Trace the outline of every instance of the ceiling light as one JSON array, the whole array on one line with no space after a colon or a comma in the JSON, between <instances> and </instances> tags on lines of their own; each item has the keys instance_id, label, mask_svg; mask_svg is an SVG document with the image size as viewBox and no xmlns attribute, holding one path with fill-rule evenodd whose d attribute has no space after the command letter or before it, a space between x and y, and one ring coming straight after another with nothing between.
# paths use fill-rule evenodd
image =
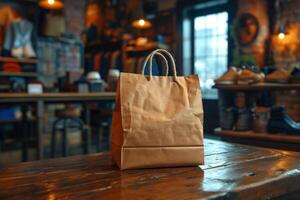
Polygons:
<instances>
[{"instance_id":1,"label":"ceiling light","mask_svg":"<svg viewBox=\"0 0 300 200\"><path fill-rule=\"evenodd\" d=\"M64 6L63 2L61 1L63 0L40 0L39 2L39 6L42 8L50 10L59 10L63 8Z\"/></svg>"}]
</instances>

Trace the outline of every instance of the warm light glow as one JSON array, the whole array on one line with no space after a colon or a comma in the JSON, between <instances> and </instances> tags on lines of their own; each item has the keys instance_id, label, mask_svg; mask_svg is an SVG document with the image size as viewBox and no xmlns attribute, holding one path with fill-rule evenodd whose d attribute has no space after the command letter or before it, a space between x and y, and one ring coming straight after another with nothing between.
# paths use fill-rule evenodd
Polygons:
<instances>
[{"instance_id":1,"label":"warm light glow","mask_svg":"<svg viewBox=\"0 0 300 200\"><path fill-rule=\"evenodd\" d=\"M146 29L151 27L151 22L147 20L143 19L139 19L132 22L133 27L137 28L138 29Z\"/></svg>"},{"instance_id":2,"label":"warm light glow","mask_svg":"<svg viewBox=\"0 0 300 200\"><path fill-rule=\"evenodd\" d=\"M39 0L39 6L42 8L52 10L58 10L63 9L64 5L62 1L63 0Z\"/></svg>"},{"instance_id":3,"label":"warm light glow","mask_svg":"<svg viewBox=\"0 0 300 200\"><path fill-rule=\"evenodd\" d=\"M52 5L54 4L54 0L48 0L48 2L51 6Z\"/></svg>"},{"instance_id":4,"label":"warm light glow","mask_svg":"<svg viewBox=\"0 0 300 200\"><path fill-rule=\"evenodd\" d=\"M141 19L138 21L138 22L140 26L144 26L145 24L145 20Z\"/></svg>"},{"instance_id":5,"label":"warm light glow","mask_svg":"<svg viewBox=\"0 0 300 200\"><path fill-rule=\"evenodd\" d=\"M285 38L285 34L283 33L279 33L278 36L278 38L282 40L283 39Z\"/></svg>"}]
</instances>

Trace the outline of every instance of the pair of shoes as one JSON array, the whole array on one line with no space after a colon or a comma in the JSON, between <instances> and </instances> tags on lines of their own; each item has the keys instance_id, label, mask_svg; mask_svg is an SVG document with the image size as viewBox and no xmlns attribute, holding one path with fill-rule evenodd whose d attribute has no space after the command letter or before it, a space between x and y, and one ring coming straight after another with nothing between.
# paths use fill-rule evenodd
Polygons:
<instances>
[{"instance_id":1,"label":"pair of shoes","mask_svg":"<svg viewBox=\"0 0 300 200\"><path fill-rule=\"evenodd\" d=\"M218 78L214 80L215 84L236 84L240 73L241 71L241 70L233 66L231 67L230 67L228 71L223 74L223 75Z\"/></svg>"},{"instance_id":2,"label":"pair of shoes","mask_svg":"<svg viewBox=\"0 0 300 200\"><path fill-rule=\"evenodd\" d=\"M252 111L249 109L245 107L246 108L238 109L237 114L237 119L235 125L235 130L240 131L245 131L252 130L252 124L253 120L252 115Z\"/></svg>"},{"instance_id":3,"label":"pair of shoes","mask_svg":"<svg viewBox=\"0 0 300 200\"><path fill-rule=\"evenodd\" d=\"M243 69L239 69L235 67L230 67L230 69L221 76L218 78L214 80L215 84L248 84L259 83L264 81L264 74L259 72L255 72L258 70Z\"/></svg>"},{"instance_id":4,"label":"pair of shoes","mask_svg":"<svg viewBox=\"0 0 300 200\"><path fill-rule=\"evenodd\" d=\"M221 129L224 130L232 130L243 131L247 131L252 129L252 113L250 109L246 108L238 109L234 107L228 107L224 112L225 115L224 116L221 122Z\"/></svg>"},{"instance_id":5,"label":"pair of shoes","mask_svg":"<svg viewBox=\"0 0 300 200\"><path fill-rule=\"evenodd\" d=\"M295 67L291 73L291 75L290 82L295 83L300 83L300 67Z\"/></svg>"},{"instance_id":6,"label":"pair of shoes","mask_svg":"<svg viewBox=\"0 0 300 200\"><path fill-rule=\"evenodd\" d=\"M257 106L256 106L254 110L253 129L254 132L257 133L267 133L268 126L268 122L270 118L270 109L269 107Z\"/></svg>"},{"instance_id":7,"label":"pair of shoes","mask_svg":"<svg viewBox=\"0 0 300 200\"><path fill-rule=\"evenodd\" d=\"M241 73L238 80L238 84L251 84L264 82L265 75L263 73L259 72L255 72L251 70L247 69L243 69L241 72Z\"/></svg>"},{"instance_id":8,"label":"pair of shoes","mask_svg":"<svg viewBox=\"0 0 300 200\"><path fill-rule=\"evenodd\" d=\"M286 83L288 82L290 78L291 72L282 68L279 68L277 69L268 75L266 76L265 81L265 82L276 83Z\"/></svg>"},{"instance_id":9,"label":"pair of shoes","mask_svg":"<svg viewBox=\"0 0 300 200\"><path fill-rule=\"evenodd\" d=\"M234 124L236 120L236 108L232 107L231 107L224 109L223 116L221 122L221 129L224 130L233 130L234 128Z\"/></svg>"},{"instance_id":10,"label":"pair of shoes","mask_svg":"<svg viewBox=\"0 0 300 200\"><path fill-rule=\"evenodd\" d=\"M286 111L283 107L275 107L271 109L271 113L270 118L268 125L268 131L271 133L281 133L296 134L300 134L300 123L298 122L296 122L289 117Z\"/></svg>"}]
</instances>

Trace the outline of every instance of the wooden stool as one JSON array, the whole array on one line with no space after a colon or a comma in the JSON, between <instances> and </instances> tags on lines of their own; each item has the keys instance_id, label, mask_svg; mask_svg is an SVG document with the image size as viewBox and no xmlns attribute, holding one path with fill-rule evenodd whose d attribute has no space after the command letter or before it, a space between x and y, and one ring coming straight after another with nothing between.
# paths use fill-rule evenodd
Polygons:
<instances>
[{"instance_id":1,"label":"wooden stool","mask_svg":"<svg viewBox=\"0 0 300 200\"><path fill-rule=\"evenodd\" d=\"M51 148L51 155L52 159L55 155L56 137L57 130L62 132L62 153L64 157L67 156L67 129L70 128L74 129L78 129L81 131L82 145L85 154L89 153L89 133L88 129L84 123L80 118L80 111L78 108L68 107L66 109L58 110L55 113L57 119L54 121L52 129Z\"/></svg>"},{"instance_id":2,"label":"wooden stool","mask_svg":"<svg viewBox=\"0 0 300 200\"><path fill-rule=\"evenodd\" d=\"M105 134L108 136L108 150L110 150L110 131L111 125L112 111L113 113L112 109L109 109L105 108L107 109L93 109L92 112L93 117L92 120L92 124L94 124L97 128L96 127L97 140L96 138L97 144L97 150L99 153L102 149L102 145L104 142L103 138Z\"/></svg>"}]
</instances>

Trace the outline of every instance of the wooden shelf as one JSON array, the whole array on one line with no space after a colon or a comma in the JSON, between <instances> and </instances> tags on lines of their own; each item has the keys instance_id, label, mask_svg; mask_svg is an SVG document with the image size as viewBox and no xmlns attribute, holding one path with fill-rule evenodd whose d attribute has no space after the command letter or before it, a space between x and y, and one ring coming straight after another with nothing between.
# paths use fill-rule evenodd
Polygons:
<instances>
[{"instance_id":1,"label":"wooden shelf","mask_svg":"<svg viewBox=\"0 0 300 200\"><path fill-rule=\"evenodd\" d=\"M299 136L295 135L281 134L276 134L260 133L256 133L252 131L239 131L225 130L221 130L220 128L216 128L214 133L222 137L232 137L236 138L253 139L260 140L277 142L290 143L295 143L300 144L300 134Z\"/></svg>"},{"instance_id":2,"label":"wooden shelf","mask_svg":"<svg viewBox=\"0 0 300 200\"><path fill-rule=\"evenodd\" d=\"M257 84L250 84L252 85L246 84L217 84L212 87L221 90L227 90L246 91L259 91L278 90L300 90L300 84L298 83L285 83L287 84L281 83L261 83Z\"/></svg>"},{"instance_id":3,"label":"wooden shelf","mask_svg":"<svg viewBox=\"0 0 300 200\"><path fill-rule=\"evenodd\" d=\"M37 77L38 75L37 73L33 72L0 72L0 76L7 76L11 77L15 76L20 77Z\"/></svg>"},{"instance_id":4,"label":"wooden shelf","mask_svg":"<svg viewBox=\"0 0 300 200\"><path fill-rule=\"evenodd\" d=\"M37 62L37 60L35 59L24 58L20 58L4 57L0 57L0 62L12 62L23 63L36 64Z\"/></svg>"},{"instance_id":5,"label":"wooden shelf","mask_svg":"<svg viewBox=\"0 0 300 200\"><path fill-rule=\"evenodd\" d=\"M21 123L22 122L22 118L20 119L16 119L4 120L0 120L0 124L16 123ZM36 121L36 118L34 117L32 117L26 120L29 122L33 122Z\"/></svg>"},{"instance_id":6,"label":"wooden shelf","mask_svg":"<svg viewBox=\"0 0 300 200\"><path fill-rule=\"evenodd\" d=\"M10 85L0 85L0 88L1 90L10 89Z\"/></svg>"}]
</instances>

